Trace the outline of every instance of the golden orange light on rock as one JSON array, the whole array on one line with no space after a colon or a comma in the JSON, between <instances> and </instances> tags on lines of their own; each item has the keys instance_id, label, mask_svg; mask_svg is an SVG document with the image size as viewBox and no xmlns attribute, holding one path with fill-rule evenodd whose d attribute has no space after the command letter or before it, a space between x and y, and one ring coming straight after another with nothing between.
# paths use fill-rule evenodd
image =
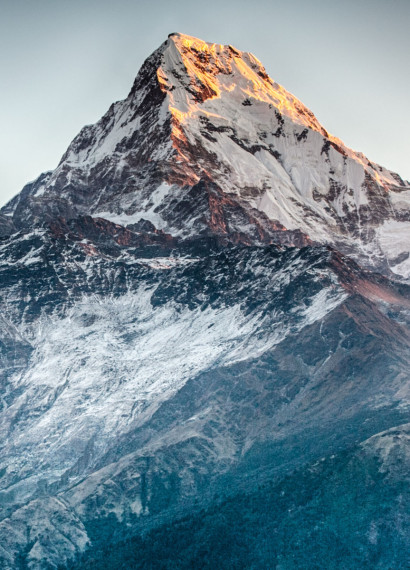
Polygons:
<instances>
[{"instance_id":1,"label":"golden orange light on rock","mask_svg":"<svg viewBox=\"0 0 410 570\"><path fill-rule=\"evenodd\" d=\"M228 129L233 116L237 115L242 120L249 113L249 124L260 123L262 129L269 131L271 125L277 124L278 117L287 117L293 122L316 132L325 138L336 151L360 164L367 173L380 184L387 188L383 179L375 170L365 156L346 147L342 141L328 133L309 109L293 95L269 77L261 62L252 53L242 52L231 46L204 42L199 39L181 34L172 34L163 53L163 60L157 71L158 85L165 95L167 109L171 116L171 137L174 150L174 161L178 164L179 178L184 168L187 181L199 180L206 173L197 157L192 154L195 147L195 139L202 132L201 125L210 121L217 124L216 128L223 132ZM246 137L246 124L242 129ZM208 133L208 139L212 141L212 134Z\"/></svg>"}]
</instances>

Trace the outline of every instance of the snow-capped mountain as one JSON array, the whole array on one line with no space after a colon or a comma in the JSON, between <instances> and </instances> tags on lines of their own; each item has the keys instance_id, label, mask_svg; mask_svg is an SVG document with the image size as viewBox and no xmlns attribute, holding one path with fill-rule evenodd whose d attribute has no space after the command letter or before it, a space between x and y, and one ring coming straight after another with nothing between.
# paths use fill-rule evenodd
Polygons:
<instances>
[{"instance_id":1,"label":"snow-capped mountain","mask_svg":"<svg viewBox=\"0 0 410 570\"><path fill-rule=\"evenodd\" d=\"M165 232L185 237L206 233L215 233L248 243L270 243L280 240L277 230L298 231L293 239L291 234L285 239L299 244L302 238L299 233L318 243L331 243L370 266L405 277L410 276L410 186L396 174L368 160L363 154L352 151L323 128L310 110L282 87L270 79L262 65L252 54L241 52L232 47L209 43L181 34L173 34L144 63L127 98L114 104L98 123L84 128L69 147L56 170L41 176L1 211L7 218L4 233L10 232L10 216L16 228L26 227L36 220L59 215L67 218L80 214L98 216L123 225L131 225L144 218Z\"/></svg>"},{"instance_id":2,"label":"snow-capped mountain","mask_svg":"<svg viewBox=\"0 0 410 570\"><path fill-rule=\"evenodd\" d=\"M127 99L114 104L98 123L84 128L69 147L55 171L42 174L0 211L0 378L1 384L0 443L0 564L5 568L58 568L86 551L95 557L107 542L110 550L128 536L141 535L210 508L219 509L228 496L256 496L267 482L280 494L287 476L308 496L306 473L315 473L330 494L333 479L316 465L325 457L333 468L349 474L350 465L380 463L395 492L388 503L389 516L368 520L353 509L349 516L362 522L366 538L341 563L356 561L360 567L384 568L384 557L377 553L401 520L392 560L399 568L409 526L402 509L408 498L408 437L410 334L409 263L410 186L397 175L373 163L332 137L302 103L271 79L254 55L174 33L143 64ZM276 568L285 559L278 543L271 543ZM340 544L356 547L351 535L339 533ZM83 557L78 568L104 567L92 565ZM307 522L302 541L311 542ZM292 513L296 507L290 501L283 512ZM167 568L176 568L171 555ZM304 475L290 475L299 468Z\"/></svg>"}]
</instances>

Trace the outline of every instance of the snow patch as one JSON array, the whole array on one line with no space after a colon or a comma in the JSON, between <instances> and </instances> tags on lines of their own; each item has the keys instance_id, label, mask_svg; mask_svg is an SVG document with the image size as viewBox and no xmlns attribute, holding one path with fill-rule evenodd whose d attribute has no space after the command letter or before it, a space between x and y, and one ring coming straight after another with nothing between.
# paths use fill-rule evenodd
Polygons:
<instances>
[{"instance_id":1,"label":"snow patch","mask_svg":"<svg viewBox=\"0 0 410 570\"><path fill-rule=\"evenodd\" d=\"M166 224L160 215L156 211L166 197L169 193L172 186L164 182L158 186L146 200L142 202L137 211L131 214L123 213L114 213L107 211L94 212L93 217L96 218L103 218L114 223L124 226L126 226L137 223L142 219L150 221L157 229L166 229Z\"/></svg>"},{"instance_id":2,"label":"snow patch","mask_svg":"<svg viewBox=\"0 0 410 570\"><path fill-rule=\"evenodd\" d=\"M329 287L322 290L311 299L309 306L302 310L301 313L304 317L306 326L312 324L316 321L322 319L325 315L333 310L347 298L348 294L343 291L339 291L336 295L334 287Z\"/></svg>"},{"instance_id":3,"label":"snow patch","mask_svg":"<svg viewBox=\"0 0 410 570\"><path fill-rule=\"evenodd\" d=\"M410 222L404 222L393 220L389 220L384 222L382 226L377 229L377 237L381 248L390 263L390 267L393 272L406 278L410 277ZM395 263L395 260L400 259L400 256L406 257L403 260Z\"/></svg>"}]
</instances>

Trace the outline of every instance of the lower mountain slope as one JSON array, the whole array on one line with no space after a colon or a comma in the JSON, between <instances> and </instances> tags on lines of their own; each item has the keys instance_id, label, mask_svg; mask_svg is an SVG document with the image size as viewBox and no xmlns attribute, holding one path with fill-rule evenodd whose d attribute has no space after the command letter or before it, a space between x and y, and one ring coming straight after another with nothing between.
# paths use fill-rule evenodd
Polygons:
<instances>
[{"instance_id":1,"label":"lower mountain slope","mask_svg":"<svg viewBox=\"0 0 410 570\"><path fill-rule=\"evenodd\" d=\"M410 341L408 287L371 273L329 247L244 246L209 237L182 241L156 230L151 224L132 229L89 217L68 221L61 219L2 239L0 247L0 293L3 310L1 325L5 340L1 343L2 385L0 488L0 559L3 568L58 568L87 549L98 557L107 529L116 528L115 541L152 532L189 515L198 521L204 508L203 526L226 499L241 504L240 496L261 497L259 487L277 488L286 477L298 479L302 495L308 492L303 475L324 456L332 466L332 455L351 454L349 461L360 461L364 440L408 422ZM382 544L390 545L390 527L376 521L377 531L367 531ZM334 478L318 475L312 484L330 492ZM373 538L363 542L364 556L373 556ZM396 494L392 490L391 512L395 514ZM249 523L249 535L255 532L255 518ZM406 485L406 479L397 474L397 485ZM351 505L356 517L361 508L359 503ZM247 549L250 557L257 547L256 542ZM285 557L283 568L292 567Z\"/></svg>"},{"instance_id":2,"label":"lower mountain slope","mask_svg":"<svg viewBox=\"0 0 410 570\"><path fill-rule=\"evenodd\" d=\"M267 568L308 570L335 569L407 569L410 563L409 423L376 435L360 444L307 465L276 482L270 481L259 485L257 489L225 499L216 499L212 507L181 519L176 523L163 525L142 536L132 536L132 530L122 528L114 518L103 525L96 524L92 531L95 545L75 562L68 565L69 570L86 569L104 570L109 568L162 569L219 568L252 569ZM111 538L130 535L116 543Z\"/></svg>"}]
</instances>

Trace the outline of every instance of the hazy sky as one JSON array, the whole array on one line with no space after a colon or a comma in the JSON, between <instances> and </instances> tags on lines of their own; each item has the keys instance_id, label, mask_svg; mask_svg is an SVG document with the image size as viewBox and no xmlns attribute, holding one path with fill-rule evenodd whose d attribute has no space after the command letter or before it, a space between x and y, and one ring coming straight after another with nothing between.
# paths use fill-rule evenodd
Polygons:
<instances>
[{"instance_id":1,"label":"hazy sky","mask_svg":"<svg viewBox=\"0 0 410 570\"><path fill-rule=\"evenodd\" d=\"M142 61L167 38L168 33L179 31L209 41L233 45L242 50L252 52L262 61L271 77L297 96L312 110L328 131L339 137L349 146L410 180L410 70L410 0L202 0L0 0L0 67L1 77L0 104L1 121L0 142L0 205L22 189L24 184L44 171L54 168L70 142L82 127L99 119L113 101L126 97Z\"/></svg>"}]
</instances>

